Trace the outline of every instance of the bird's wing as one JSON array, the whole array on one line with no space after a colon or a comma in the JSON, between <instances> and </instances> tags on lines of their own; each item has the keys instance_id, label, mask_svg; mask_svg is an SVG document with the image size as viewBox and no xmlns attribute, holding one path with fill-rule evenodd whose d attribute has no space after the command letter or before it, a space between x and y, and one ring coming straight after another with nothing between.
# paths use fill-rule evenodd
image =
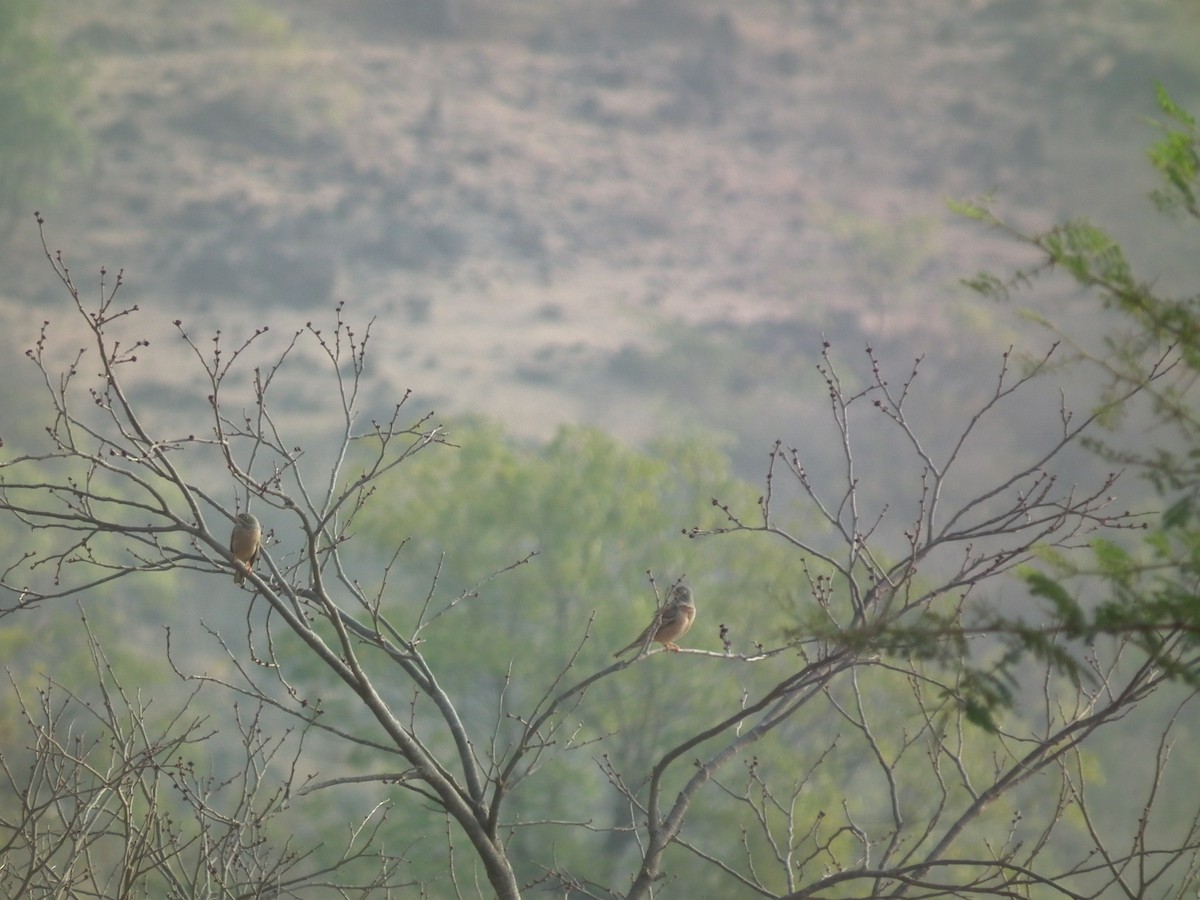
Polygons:
<instances>
[{"instance_id":1,"label":"bird's wing","mask_svg":"<svg viewBox=\"0 0 1200 900\"><path fill-rule=\"evenodd\" d=\"M674 603L664 608L660 620L661 625L665 626L674 624L687 616L687 610L682 604Z\"/></svg>"}]
</instances>

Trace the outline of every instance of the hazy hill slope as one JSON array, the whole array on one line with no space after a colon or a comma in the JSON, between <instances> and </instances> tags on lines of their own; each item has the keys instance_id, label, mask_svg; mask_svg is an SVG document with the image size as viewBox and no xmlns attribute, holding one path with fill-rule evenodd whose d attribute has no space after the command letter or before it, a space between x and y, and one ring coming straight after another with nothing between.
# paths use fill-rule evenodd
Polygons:
<instances>
[{"instance_id":1,"label":"hazy hill slope","mask_svg":"<svg viewBox=\"0 0 1200 900\"><path fill-rule=\"evenodd\" d=\"M1040 225L1068 212L1102 215L1136 244L1149 211L1136 170L1156 78L1166 81L1184 102L1199 96L1200 13L1174 2L1037 4L1012 0L949 0L914 11L908 4L654 2L454 4L458 17L440 17L441 2L223 2L197 7L145 1L104 8L57 1L46 28L91 63L92 102L83 115L98 144L94 164L51 213L50 236L75 259L77 272L126 267L129 299L151 308L140 326L166 348L174 318L229 334L266 322L285 331L343 300L361 321L375 316L380 405L410 385L439 410L486 410L523 432L547 435L560 420L595 421L631 438L678 426L738 431L755 447L823 407L811 370L822 332L852 357L866 341L903 364L925 351L941 385L985 384L1014 323L966 298L955 279L1013 258L1007 244L947 216L942 199L994 190L1019 222ZM24 310L62 311L27 226L3 249L12 340L23 347L33 335ZM191 380L170 353L151 366L165 408L191 392ZM1133 248L1160 269L1172 263L1169 248L1150 240ZM321 402L296 386L306 413Z\"/></svg>"}]
</instances>

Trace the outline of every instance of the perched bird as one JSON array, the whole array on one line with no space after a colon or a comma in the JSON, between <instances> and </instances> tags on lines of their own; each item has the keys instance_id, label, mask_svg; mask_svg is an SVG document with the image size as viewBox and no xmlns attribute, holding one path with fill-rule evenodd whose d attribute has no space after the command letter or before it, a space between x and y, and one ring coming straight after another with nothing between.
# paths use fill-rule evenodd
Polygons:
<instances>
[{"instance_id":1,"label":"perched bird","mask_svg":"<svg viewBox=\"0 0 1200 900\"><path fill-rule=\"evenodd\" d=\"M242 585L245 580L245 575L251 571L259 555L261 544L261 526L256 517L248 512L244 512L237 515L230 541L230 552L239 565L237 565L234 577L235 584Z\"/></svg>"},{"instance_id":2,"label":"perched bird","mask_svg":"<svg viewBox=\"0 0 1200 900\"><path fill-rule=\"evenodd\" d=\"M693 624L696 614L696 609L691 589L684 584L677 584L671 588L661 611L636 640L615 653L613 657L618 657L631 649L645 646L654 628L652 640L663 644L668 651L679 652L679 647L673 642L684 635Z\"/></svg>"}]
</instances>

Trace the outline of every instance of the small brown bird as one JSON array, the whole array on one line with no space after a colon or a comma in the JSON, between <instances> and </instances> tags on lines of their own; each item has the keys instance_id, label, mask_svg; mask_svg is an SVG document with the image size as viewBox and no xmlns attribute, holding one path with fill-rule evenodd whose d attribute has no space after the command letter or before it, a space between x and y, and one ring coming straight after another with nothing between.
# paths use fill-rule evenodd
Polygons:
<instances>
[{"instance_id":1,"label":"small brown bird","mask_svg":"<svg viewBox=\"0 0 1200 900\"><path fill-rule=\"evenodd\" d=\"M673 642L684 635L693 624L696 614L696 609L691 589L682 583L671 587L661 612L633 642L615 653L613 657L618 657L631 649L643 647L650 637L651 629L655 629L652 640L663 644L666 650L678 653L679 647Z\"/></svg>"},{"instance_id":2,"label":"small brown bird","mask_svg":"<svg viewBox=\"0 0 1200 900\"><path fill-rule=\"evenodd\" d=\"M240 585L244 583L246 574L250 572L258 558L261 546L261 526L256 517L248 512L244 512L237 515L230 541L230 551L235 560L235 584Z\"/></svg>"}]
</instances>

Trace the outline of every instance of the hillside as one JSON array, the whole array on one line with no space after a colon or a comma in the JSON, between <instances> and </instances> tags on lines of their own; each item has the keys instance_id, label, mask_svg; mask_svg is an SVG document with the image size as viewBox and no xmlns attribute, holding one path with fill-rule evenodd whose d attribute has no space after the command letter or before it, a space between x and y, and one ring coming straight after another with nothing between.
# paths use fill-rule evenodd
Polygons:
<instances>
[{"instance_id":1,"label":"hillside","mask_svg":"<svg viewBox=\"0 0 1200 900\"><path fill-rule=\"evenodd\" d=\"M987 308L957 285L957 279L1016 259L1008 243L946 214L943 199L990 192L1019 224L1038 227L1066 214L1091 214L1112 226L1155 271L1176 275L1171 247L1146 239L1148 173L1137 168L1159 78L1185 103L1200 97L1200 14L1175 2L1035 4L1018 0L947 0L918 16L905 4L629 2L319 2L126 3L115 9L59 1L46 27L88 65L92 99L83 115L96 144L93 164L48 212L50 241L67 252L76 274L125 268L128 300L146 309L137 327L153 340L145 362L165 415L196 400L192 372L179 364L175 317L195 334L241 335L264 323L287 334L344 301L351 322L373 319L375 404L385 409L406 387L441 414L483 410L523 434L547 435L562 421L594 422L634 440L680 428L737 433L743 459L759 460L765 443L824 409L813 367L823 333L852 361L868 342L901 367L921 353L945 404L989 384L995 360L1020 327L1007 311ZM52 318L66 308L26 224L3 250L7 328L19 350L35 337L29 306ZM1049 292L1036 301L1067 317L1087 306ZM311 415L322 401L297 384L296 407Z\"/></svg>"}]
</instances>

